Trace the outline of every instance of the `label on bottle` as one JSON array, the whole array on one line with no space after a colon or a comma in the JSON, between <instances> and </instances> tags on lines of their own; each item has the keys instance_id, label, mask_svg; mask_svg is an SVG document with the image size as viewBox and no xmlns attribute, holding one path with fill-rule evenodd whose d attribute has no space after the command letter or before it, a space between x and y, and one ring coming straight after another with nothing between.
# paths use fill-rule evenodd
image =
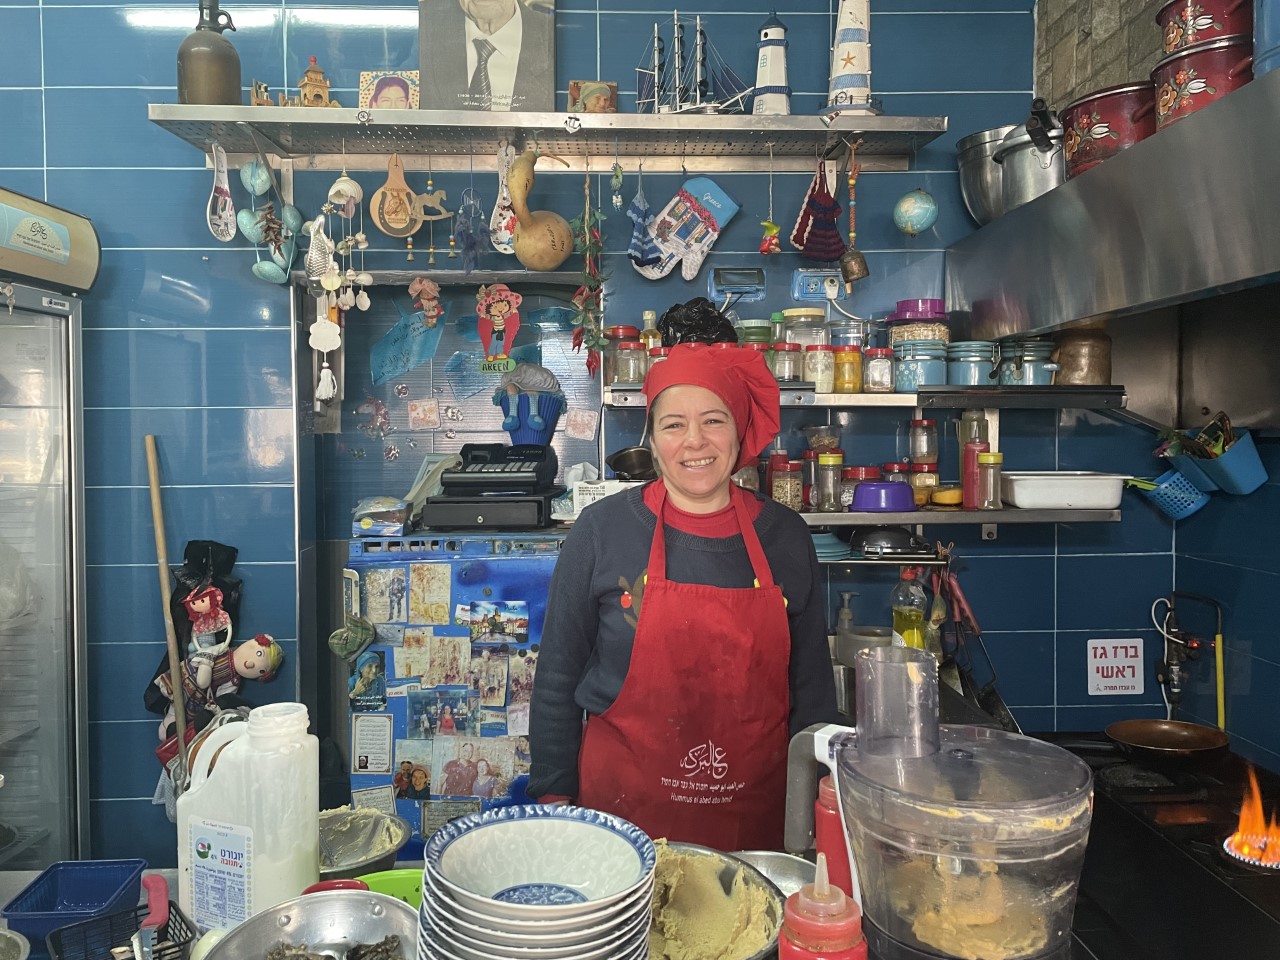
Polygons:
<instances>
[{"instance_id":1,"label":"label on bottle","mask_svg":"<svg viewBox=\"0 0 1280 960\"><path fill-rule=\"evenodd\" d=\"M253 834L249 828L194 817L189 820L187 841L190 855L193 911L192 920L203 930L219 927L230 928L248 919L252 912L253 893L252 884Z\"/></svg>"}]
</instances>

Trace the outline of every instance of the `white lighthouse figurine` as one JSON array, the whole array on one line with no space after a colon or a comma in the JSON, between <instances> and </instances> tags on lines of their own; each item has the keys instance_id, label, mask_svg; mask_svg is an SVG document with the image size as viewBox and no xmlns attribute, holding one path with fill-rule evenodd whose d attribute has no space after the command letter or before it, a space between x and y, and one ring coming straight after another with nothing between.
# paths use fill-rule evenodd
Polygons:
<instances>
[{"instance_id":1,"label":"white lighthouse figurine","mask_svg":"<svg viewBox=\"0 0 1280 960\"><path fill-rule=\"evenodd\" d=\"M759 28L759 51L754 96L753 115L790 115L790 90L788 85L786 55L787 47L786 26L774 12Z\"/></svg>"},{"instance_id":2,"label":"white lighthouse figurine","mask_svg":"<svg viewBox=\"0 0 1280 960\"><path fill-rule=\"evenodd\" d=\"M869 0L840 0L831 63L828 104L824 110L827 116L843 113L869 114L875 112L871 103L870 77L871 73L869 23Z\"/></svg>"}]
</instances>

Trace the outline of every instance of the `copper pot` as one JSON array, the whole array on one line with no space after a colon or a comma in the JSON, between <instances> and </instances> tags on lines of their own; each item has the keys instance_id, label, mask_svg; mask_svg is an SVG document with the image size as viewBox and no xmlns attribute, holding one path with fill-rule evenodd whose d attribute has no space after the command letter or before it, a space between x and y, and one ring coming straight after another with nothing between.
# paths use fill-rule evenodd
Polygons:
<instances>
[{"instance_id":1,"label":"copper pot","mask_svg":"<svg viewBox=\"0 0 1280 960\"><path fill-rule=\"evenodd\" d=\"M1244 85L1252 79L1252 35L1245 34L1194 44L1168 56L1158 62L1151 75L1156 91L1156 128L1161 130Z\"/></svg>"},{"instance_id":2,"label":"copper pot","mask_svg":"<svg viewBox=\"0 0 1280 960\"><path fill-rule=\"evenodd\" d=\"M1163 38L1163 51L1166 56L1194 44L1238 34L1251 34L1253 30L1253 5L1251 0L1172 0L1160 9L1156 16Z\"/></svg>"},{"instance_id":3,"label":"copper pot","mask_svg":"<svg viewBox=\"0 0 1280 960\"><path fill-rule=\"evenodd\" d=\"M1067 179L1078 175L1156 132L1155 109L1155 89L1149 81L1107 87L1074 101L1061 111L1061 121L1066 132L1063 141Z\"/></svg>"},{"instance_id":4,"label":"copper pot","mask_svg":"<svg viewBox=\"0 0 1280 960\"><path fill-rule=\"evenodd\" d=\"M1109 385L1111 381L1111 339L1104 330L1088 328L1067 331L1058 335L1053 359L1059 366L1054 379L1055 385Z\"/></svg>"}]
</instances>

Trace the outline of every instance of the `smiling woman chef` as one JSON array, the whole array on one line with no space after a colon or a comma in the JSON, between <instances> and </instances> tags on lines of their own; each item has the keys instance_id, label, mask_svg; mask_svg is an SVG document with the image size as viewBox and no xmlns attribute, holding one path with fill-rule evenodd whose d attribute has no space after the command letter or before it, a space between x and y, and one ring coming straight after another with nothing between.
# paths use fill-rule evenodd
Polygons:
<instances>
[{"instance_id":1,"label":"smiling woman chef","mask_svg":"<svg viewBox=\"0 0 1280 960\"><path fill-rule=\"evenodd\" d=\"M531 795L547 800L565 799L622 816L656 837L699 843L723 850L781 849L788 737L809 724L838 719L826 634L824 590L808 527L798 514L731 483L734 471L753 463L779 430L779 390L760 353L682 343L646 377L651 445L661 479L605 499L585 510L567 537L552 579L531 712Z\"/></svg>"}]
</instances>

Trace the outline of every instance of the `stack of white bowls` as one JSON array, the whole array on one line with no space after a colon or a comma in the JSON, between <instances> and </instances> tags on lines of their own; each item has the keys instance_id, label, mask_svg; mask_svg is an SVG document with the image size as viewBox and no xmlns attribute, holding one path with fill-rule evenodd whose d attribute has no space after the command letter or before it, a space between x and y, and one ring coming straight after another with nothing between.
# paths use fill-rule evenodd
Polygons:
<instances>
[{"instance_id":1,"label":"stack of white bowls","mask_svg":"<svg viewBox=\"0 0 1280 960\"><path fill-rule=\"evenodd\" d=\"M530 805L499 808L460 818L441 827L427 841L419 923L419 960L646 960L656 853L652 840L635 825L612 815L573 806Z\"/></svg>"}]
</instances>

